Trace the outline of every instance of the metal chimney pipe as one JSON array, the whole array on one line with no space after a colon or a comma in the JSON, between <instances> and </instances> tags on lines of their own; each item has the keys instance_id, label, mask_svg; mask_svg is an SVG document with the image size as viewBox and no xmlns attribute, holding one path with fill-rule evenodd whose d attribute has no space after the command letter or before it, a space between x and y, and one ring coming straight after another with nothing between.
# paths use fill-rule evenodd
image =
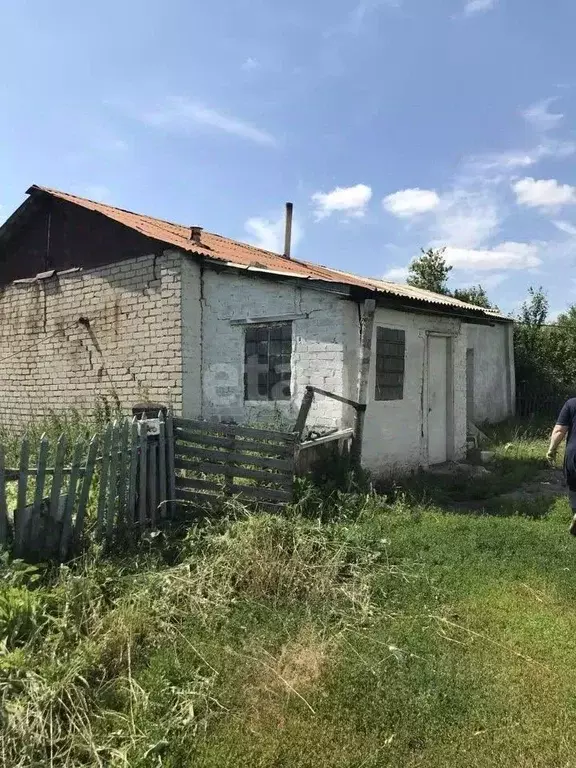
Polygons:
<instances>
[{"instance_id":1,"label":"metal chimney pipe","mask_svg":"<svg viewBox=\"0 0 576 768\"><path fill-rule=\"evenodd\" d=\"M284 257L289 258L291 257L291 246L292 230L293 208L293 203L287 201L286 206L285 233L285 238Z\"/></svg>"}]
</instances>

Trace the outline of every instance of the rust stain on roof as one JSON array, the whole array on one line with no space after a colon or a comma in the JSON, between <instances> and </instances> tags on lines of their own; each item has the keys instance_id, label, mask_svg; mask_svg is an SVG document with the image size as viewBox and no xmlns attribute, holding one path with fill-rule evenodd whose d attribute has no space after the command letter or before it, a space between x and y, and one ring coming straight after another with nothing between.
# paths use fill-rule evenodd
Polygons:
<instances>
[{"instance_id":1,"label":"rust stain on roof","mask_svg":"<svg viewBox=\"0 0 576 768\"><path fill-rule=\"evenodd\" d=\"M268 271L272 273L306 279L342 284L415 301L469 311L495 319L508 320L502 315L449 297L409 286L372 278L366 278L347 272L284 256L195 227L196 239L191 239L191 227L172 223L167 221L129 211L49 188L34 185L28 190L28 194L43 193L98 213L139 232L145 236L162 242L177 249L223 262L229 265L254 271Z\"/></svg>"}]
</instances>

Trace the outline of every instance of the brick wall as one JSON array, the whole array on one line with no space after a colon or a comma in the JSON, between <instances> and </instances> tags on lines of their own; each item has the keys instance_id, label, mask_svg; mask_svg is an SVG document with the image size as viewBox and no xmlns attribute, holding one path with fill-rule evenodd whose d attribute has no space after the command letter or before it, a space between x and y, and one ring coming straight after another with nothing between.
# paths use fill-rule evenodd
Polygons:
<instances>
[{"instance_id":1,"label":"brick wall","mask_svg":"<svg viewBox=\"0 0 576 768\"><path fill-rule=\"evenodd\" d=\"M202 326L202 376L203 380L201 412L204 418L227 418L246 423L294 423L306 386L311 385L354 399L357 392L357 361L359 337L357 305L331 294L296 284L263 279L259 277L218 273L210 269L198 272L199 289L193 279L189 281L183 304L184 314L188 314L187 303L196 308L201 295L201 317L196 320ZM245 319L293 315L291 401L245 401L243 395ZM352 423L353 412L350 407L321 396L316 396L307 426L338 427ZM185 366L184 391L198 387L197 380L192 381L193 367Z\"/></svg>"},{"instance_id":2,"label":"brick wall","mask_svg":"<svg viewBox=\"0 0 576 768\"><path fill-rule=\"evenodd\" d=\"M10 285L0 290L0 391L3 407L3 423L15 426L73 408L90 411L102 397L112 404L117 400L126 411L138 401L151 400L171 405L179 413L182 409L181 298L180 260L176 254L146 256L103 267L61 276L30 284ZM78 321L84 317L89 324Z\"/></svg>"}]
</instances>

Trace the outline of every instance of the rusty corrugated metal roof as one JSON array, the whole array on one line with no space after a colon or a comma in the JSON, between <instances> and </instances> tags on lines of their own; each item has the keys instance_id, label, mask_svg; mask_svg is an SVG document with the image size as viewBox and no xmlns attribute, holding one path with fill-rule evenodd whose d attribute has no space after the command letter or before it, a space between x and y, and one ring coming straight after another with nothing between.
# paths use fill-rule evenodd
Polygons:
<instances>
[{"instance_id":1,"label":"rusty corrugated metal roof","mask_svg":"<svg viewBox=\"0 0 576 768\"><path fill-rule=\"evenodd\" d=\"M405 285L372 278L367 278L343 271L284 256L202 230L198 238L192 239L190 226L179 225L163 220L129 211L49 188L34 185L28 190L28 194L43 193L96 212L133 229L148 237L162 242L177 249L224 262L230 265L255 271L269 272L293 277L348 285L414 301L467 311L501 320L509 320L502 315L458 300L454 298Z\"/></svg>"}]
</instances>

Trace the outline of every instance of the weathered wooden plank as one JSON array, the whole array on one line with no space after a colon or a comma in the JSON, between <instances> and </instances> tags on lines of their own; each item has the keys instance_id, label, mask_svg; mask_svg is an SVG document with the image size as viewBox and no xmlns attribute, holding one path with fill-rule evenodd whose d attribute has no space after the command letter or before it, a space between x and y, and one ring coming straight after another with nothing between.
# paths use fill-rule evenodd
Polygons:
<instances>
[{"instance_id":1,"label":"weathered wooden plank","mask_svg":"<svg viewBox=\"0 0 576 768\"><path fill-rule=\"evenodd\" d=\"M50 497L50 515L56 521L60 507L60 498L63 476L62 472L66 455L66 446L67 442L65 436L61 435L57 442L54 466L54 472Z\"/></svg>"},{"instance_id":2,"label":"weathered wooden plank","mask_svg":"<svg viewBox=\"0 0 576 768\"><path fill-rule=\"evenodd\" d=\"M97 453L99 444L97 436L93 436L89 446L84 471L75 522L74 529L74 541L78 542L83 533L86 512L92 481L96 464Z\"/></svg>"},{"instance_id":3,"label":"weathered wooden plank","mask_svg":"<svg viewBox=\"0 0 576 768\"><path fill-rule=\"evenodd\" d=\"M5 461L4 448L0 445L0 547L4 547L6 545L8 537L8 515L6 495Z\"/></svg>"},{"instance_id":4,"label":"weathered wooden plank","mask_svg":"<svg viewBox=\"0 0 576 768\"><path fill-rule=\"evenodd\" d=\"M49 446L49 442L47 437L44 433L41 438L38 456L36 478L34 497L34 508L39 509L43 499L46 473L45 475Z\"/></svg>"},{"instance_id":5,"label":"weathered wooden plank","mask_svg":"<svg viewBox=\"0 0 576 768\"><path fill-rule=\"evenodd\" d=\"M29 441L25 436L21 444L18 479L17 506L14 512L14 542L13 549L16 557L20 557L23 553L26 531L25 516L24 511L27 505L27 500L28 480L29 470L28 466L29 460Z\"/></svg>"},{"instance_id":6,"label":"weathered wooden plank","mask_svg":"<svg viewBox=\"0 0 576 768\"><path fill-rule=\"evenodd\" d=\"M80 474L80 469L83 450L83 444L80 439L75 444L72 461L70 478L68 487L66 504L62 521L62 527L59 545L59 557L61 561L65 560L68 554L71 541L73 512L76 499L78 481Z\"/></svg>"},{"instance_id":7,"label":"weathered wooden plank","mask_svg":"<svg viewBox=\"0 0 576 768\"><path fill-rule=\"evenodd\" d=\"M232 492L242 497L255 498L266 500L279 500L287 502L291 502L293 497L292 493L288 491L276 489L259 487L247 485L242 485L234 484L232 487Z\"/></svg>"},{"instance_id":8,"label":"weathered wooden plank","mask_svg":"<svg viewBox=\"0 0 576 768\"><path fill-rule=\"evenodd\" d=\"M167 463L168 487L168 496L170 501L167 506L167 513L170 517L174 512L174 504L171 502L176 498L175 479L175 468L174 464L175 458L175 437L173 416L171 411L168 411L166 422Z\"/></svg>"},{"instance_id":9,"label":"weathered wooden plank","mask_svg":"<svg viewBox=\"0 0 576 768\"><path fill-rule=\"evenodd\" d=\"M175 464L176 469L186 470L206 474L211 474L222 475L228 477L234 477L234 476L262 481L268 483L291 487L293 483L293 477L291 473L275 472L263 470L254 470L239 466L231 467L221 464L213 464L205 462L195 463L181 459L176 459Z\"/></svg>"},{"instance_id":10,"label":"weathered wooden plank","mask_svg":"<svg viewBox=\"0 0 576 768\"><path fill-rule=\"evenodd\" d=\"M225 481L225 493L227 496L232 495L232 492L234 480L234 475L233 471L235 464L225 464L227 471L224 475ZM229 450L229 455L233 456L235 452L236 437L235 434L229 437L234 441L232 446Z\"/></svg>"},{"instance_id":11,"label":"weathered wooden plank","mask_svg":"<svg viewBox=\"0 0 576 768\"><path fill-rule=\"evenodd\" d=\"M159 496L159 513L162 518L165 518L167 513L166 505L168 484L166 471L166 427L164 415L161 411L159 414L159 432L158 455Z\"/></svg>"},{"instance_id":12,"label":"weathered wooden plank","mask_svg":"<svg viewBox=\"0 0 576 768\"><path fill-rule=\"evenodd\" d=\"M194 479L178 477L176 479L176 486L177 492L181 489L204 489L219 492L223 492L223 485L217 482L201 479Z\"/></svg>"},{"instance_id":13,"label":"weathered wooden plank","mask_svg":"<svg viewBox=\"0 0 576 768\"><path fill-rule=\"evenodd\" d=\"M320 394L331 399L341 402L348 405L352 407L356 410L361 410L366 408L366 405L344 397L335 393L321 389L317 387L313 386L307 386L305 390L315 393Z\"/></svg>"},{"instance_id":14,"label":"weathered wooden plank","mask_svg":"<svg viewBox=\"0 0 576 768\"><path fill-rule=\"evenodd\" d=\"M105 532L108 539L112 538L114 530L117 507L118 473L119 455L120 445L121 429L117 419L112 424L112 430L110 448L110 462L108 470L108 485L107 504L105 518Z\"/></svg>"},{"instance_id":15,"label":"weathered wooden plank","mask_svg":"<svg viewBox=\"0 0 576 768\"><path fill-rule=\"evenodd\" d=\"M233 425L214 422L183 419L179 417L174 417L174 424L175 428L182 428L192 430L196 429L204 433L209 433L213 432L225 434L232 434L243 435L249 437L261 438L282 443L293 443L296 439L294 434L290 432L284 432Z\"/></svg>"},{"instance_id":16,"label":"weathered wooden plank","mask_svg":"<svg viewBox=\"0 0 576 768\"><path fill-rule=\"evenodd\" d=\"M157 505L157 462L158 446L156 442L151 442L148 447L148 514L151 525L154 529L156 525Z\"/></svg>"},{"instance_id":17,"label":"weathered wooden plank","mask_svg":"<svg viewBox=\"0 0 576 768\"><path fill-rule=\"evenodd\" d=\"M100 467L99 488L97 508L97 530L98 534L102 533L104 529L104 523L106 508L106 497L110 460L110 452L112 436L112 425L109 424L105 430L102 448L102 457Z\"/></svg>"},{"instance_id":18,"label":"weathered wooden plank","mask_svg":"<svg viewBox=\"0 0 576 768\"><path fill-rule=\"evenodd\" d=\"M129 421L125 419L122 424L120 435L119 448L119 460L118 477L117 496L118 500L117 515L118 524L121 526L126 524L127 519L126 508L126 501L128 490L128 481L130 464L129 445L129 440L130 426Z\"/></svg>"},{"instance_id":19,"label":"weathered wooden plank","mask_svg":"<svg viewBox=\"0 0 576 768\"><path fill-rule=\"evenodd\" d=\"M21 557L25 554L30 536L32 523L32 506L27 506L19 510L18 521L18 532L14 547L14 553L16 557Z\"/></svg>"},{"instance_id":20,"label":"weathered wooden plank","mask_svg":"<svg viewBox=\"0 0 576 768\"><path fill-rule=\"evenodd\" d=\"M198 433L194 433L177 427L176 434L177 445L186 442L229 449L235 445L242 451L251 451L269 454L273 456L285 456L290 455L293 451L293 446L289 444L276 444L246 440L238 436L236 440L228 437L219 437Z\"/></svg>"},{"instance_id":21,"label":"weathered wooden plank","mask_svg":"<svg viewBox=\"0 0 576 768\"><path fill-rule=\"evenodd\" d=\"M186 503L193 503L195 507L208 508L221 505L223 500L221 495L195 492L191 490L178 489L176 498L183 503L183 507L187 505ZM282 512L285 505L268 502L262 500L239 498L240 501L270 512L277 513Z\"/></svg>"},{"instance_id":22,"label":"weathered wooden plank","mask_svg":"<svg viewBox=\"0 0 576 768\"><path fill-rule=\"evenodd\" d=\"M349 428L347 429L339 430L322 436L313 440L306 441L300 444L298 448L300 451L336 441L344 440L352 438L354 434L354 428Z\"/></svg>"},{"instance_id":23,"label":"weathered wooden plank","mask_svg":"<svg viewBox=\"0 0 576 768\"><path fill-rule=\"evenodd\" d=\"M299 441L305 428L306 423L314 398L314 391L309 387L307 387L301 403L300 407L294 428L294 432Z\"/></svg>"},{"instance_id":24,"label":"weathered wooden plank","mask_svg":"<svg viewBox=\"0 0 576 768\"><path fill-rule=\"evenodd\" d=\"M148 453L147 436L147 423L143 418L139 423L139 497L138 501L139 523L142 530L146 526L147 520L147 457Z\"/></svg>"},{"instance_id":25,"label":"weathered wooden plank","mask_svg":"<svg viewBox=\"0 0 576 768\"><path fill-rule=\"evenodd\" d=\"M177 456L180 458L187 456L192 456L206 459L210 461L235 462L248 465L252 465L291 471L293 467L293 461L285 459L276 459L239 453L229 453L221 451L213 451L196 447L179 445L177 448Z\"/></svg>"},{"instance_id":26,"label":"weathered wooden plank","mask_svg":"<svg viewBox=\"0 0 576 768\"><path fill-rule=\"evenodd\" d=\"M139 445L138 424L136 417L134 417L130 426L130 458L128 484L128 499L126 517L127 524L131 526L135 522L136 514L137 475L139 458L138 449Z\"/></svg>"}]
</instances>

